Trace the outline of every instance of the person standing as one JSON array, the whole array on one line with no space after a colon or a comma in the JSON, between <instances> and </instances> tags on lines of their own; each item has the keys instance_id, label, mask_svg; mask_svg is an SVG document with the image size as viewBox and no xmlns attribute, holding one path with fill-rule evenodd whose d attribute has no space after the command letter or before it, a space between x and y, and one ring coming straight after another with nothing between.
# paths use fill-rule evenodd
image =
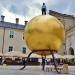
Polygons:
<instances>
[{"instance_id":1,"label":"person standing","mask_svg":"<svg viewBox=\"0 0 75 75\"><path fill-rule=\"evenodd\" d=\"M44 72L45 68L45 57L42 57L42 69Z\"/></svg>"},{"instance_id":2,"label":"person standing","mask_svg":"<svg viewBox=\"0 0 75 75\"><path fill-rule=\"evenodd\" d=\"M25 65L19 70L23 70L26 66L26 59L24 57L22 60L22 64Z\"/></svg>"},{"instance_id":3,"label":"person standing","mask_svg":"<svg viewBox=\"0 0 75 75\"><path fill-rule=\"evenodd\" d=\"M42 11L42 15L46 15L47 8L46 7L45 3L43 3L41 10Z\"/></svg>"},{"instance_id":4,"label":"person standing","mask_svg":"<svg viewBox=\"0 0 75 75\"><path fill-rule=\"evenodd\" d=\"M25 68L26 64L26 60L24 59L22 61Z\"/></svg>"}]
</instances>

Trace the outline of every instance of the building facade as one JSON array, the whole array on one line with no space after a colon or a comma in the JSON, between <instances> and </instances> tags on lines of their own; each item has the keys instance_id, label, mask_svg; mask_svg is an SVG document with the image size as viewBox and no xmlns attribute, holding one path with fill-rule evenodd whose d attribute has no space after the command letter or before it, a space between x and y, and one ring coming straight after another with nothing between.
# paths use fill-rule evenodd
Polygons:
<instances>
[{"instance_id":1,"label":"building facade","mask_svg":"<svg viewBox=\"0 0 75 75\"><path fill-rule=\"evenodd\" d=\"M49 10L49 14L54 16L63 23L65 31L65 41L63 45L63 49L62 47L61 51L59 51L59 53L64 54L69 54L74 55L75 53L75 17L72 15L63 14L55 11Z\"/></svg>"},{"instance_id":2,"label":"building facade","mask_svg":"<svg viewBox=\"0 0 75 75\"><path fill-rule=\"evenodd\" d=\"M24 29L27 23L27 21L25 21L25 25L21 25L19 24L19 20L20 19L16 18L16 23L12 23L6 22L4 20L4 16L1 16L0 27L0 53L5 53L11 51L22 51L20 52L24 53L28 55L30 52L30 51L26 45L25 41L24 40L24 34L23 36L24 32ZM75 17L72 15L70 15L59 13L55 11L49 10L49 14L53 16L54 16L63 23L65 31L65 40L63 45L60 51L58 52L61 54L70 54L74 55L75 53Z\"/></svg>"},{"instance_id":3,"label":"building facade","mask_svg":"<svg viewBox=\"0 0 75 75\"><path fill-rule=\"evenodd\" d=\"M16 23L12 23L6 22L4 20L4 16L1 16L0 27L0 53L4 53L12 51L21 51L23 53L28 54L30 52L25 43L24 38L24 31L25 25L22 25L19 24L19 20L20 19L16 18ZM27 21L25 21L25 23L26 25Z\"/></svg>"}]
</instances>

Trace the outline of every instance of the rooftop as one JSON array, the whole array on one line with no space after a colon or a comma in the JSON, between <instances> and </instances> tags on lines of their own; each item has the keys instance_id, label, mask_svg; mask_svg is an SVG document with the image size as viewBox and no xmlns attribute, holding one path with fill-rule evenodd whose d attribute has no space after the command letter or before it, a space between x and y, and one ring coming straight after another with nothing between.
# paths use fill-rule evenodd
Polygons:
<instances>
[{"instance_id":1,"label":"rooftop","mask_svg":"<svg viewBox=\"0 0 75 75\"><path fill-rule=\"evenodd\" d=\"M64 17L68 17L75 18L74 15L70 15L61 13L51 10L49 10L49 14L56 14L60 15Z\"/></svg>"},{"instance_id":2,"label":"rooftop","mask_svg":"<svg viewBox=\"0 0 75 75\"><path fill-rule=\"evenodd\" d=\"M18 24L7 22L3 21L5 22L0 21L0 27L9 28L15 29L24 30L25 25Z\"/></svg>"}]
</instances>

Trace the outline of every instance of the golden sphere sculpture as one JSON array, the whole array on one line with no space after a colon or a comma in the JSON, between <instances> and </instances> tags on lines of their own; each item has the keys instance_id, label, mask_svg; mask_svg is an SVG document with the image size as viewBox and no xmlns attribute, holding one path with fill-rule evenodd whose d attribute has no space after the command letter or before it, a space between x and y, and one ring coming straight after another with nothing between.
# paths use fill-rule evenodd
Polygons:
<instances>
[{"instance_id":1,"label":"golden sphere sculpture","mask_svg":"<svg viewBox=\"0 0 75 75\"><path fill-rule=\"evenodd\" d=\"M40 52L36 52L37 54L42 55L46 55L50 54L51 51L59 52L57 51L60 50L61 46L63 45L64 39L65 35L64 37L65 34L64 27L62 23L56 18L50 15L39 15L41 16L37 16L30 20L30 21L27 25L24 31L24 33L25 41L30 50L43 50L41 51L43 52L38 51ZM44 50L50 50L48 51L43 51Z\"/></svg>"}]
</instances>

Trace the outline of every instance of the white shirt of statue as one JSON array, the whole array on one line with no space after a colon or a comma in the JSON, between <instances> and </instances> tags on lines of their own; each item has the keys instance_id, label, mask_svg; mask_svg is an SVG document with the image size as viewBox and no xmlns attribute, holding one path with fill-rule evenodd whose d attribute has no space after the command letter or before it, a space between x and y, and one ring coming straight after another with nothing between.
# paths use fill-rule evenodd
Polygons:
<instances>
[{"instance_id":1,"label":"white shirt of statue","mask_svg":"<svg viewBox=\"0 0 75 75\"><path fill-rule=\"evenodd\" d=\"M46 10L46 5L44 5L43 4L42 9L45 8Z\"/></svg>"}]
</instances>

